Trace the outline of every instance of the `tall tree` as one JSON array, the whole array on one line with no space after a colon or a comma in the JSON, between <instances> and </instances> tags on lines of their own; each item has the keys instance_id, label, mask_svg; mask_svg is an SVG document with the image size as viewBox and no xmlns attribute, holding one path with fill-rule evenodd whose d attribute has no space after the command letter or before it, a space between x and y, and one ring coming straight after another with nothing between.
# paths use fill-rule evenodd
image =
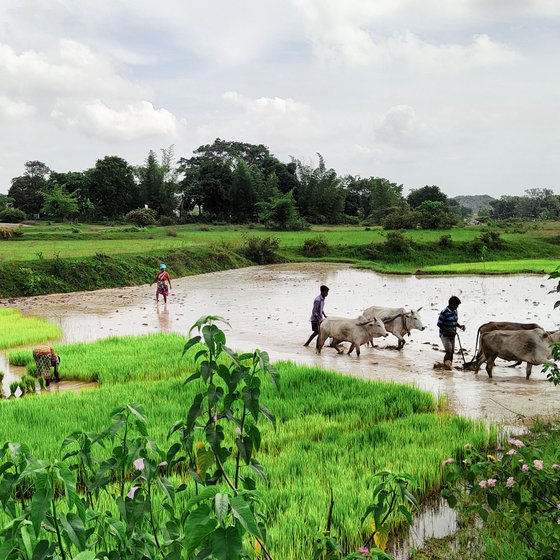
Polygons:
<instances>
[{"instance_id":1,"label":"tall tree","mask_svg":"<svg viewBox=\"0 0 560 560\"><path fill-rule=\"evenodd\" d=\"M140 203L138 186L135 181L132 167L123 159L117 156L109 156L97 161L90 174L90 193L91 201L95 207L98 216L113 219L124 215L128 212L138 207Z\"/></svg>"},{"instance_id":2,"label":"tall tree","mask_svg":"<svg viewBox=\"0 0 560 560\"><path fill-rule=\"evenodd\" d=\"M177 201L175 197L175 193L177 189L177 173L173 166L173 150L171 146L168 150L163 148L161 162L158 162L155 152L151 150L146 158L144 166L139 167L137 170L139 180L140 200L141 204L146 204L160 215L172 215L176 209Z\"/></svg>"},{"instance_id":3,"label":"tall tree","mask_svg":"<svg viewBox=\"0 0 560 560\"><path fill-rule=\"evenodd\" d=\"M44 214L57 220L61 220L63 221L78 214L79 210L75 193L70 194L61 186L57 185L49 192L42 193L44 200L41 210Z\"/></svg>"},{"instance_id":4,"label":"tall tree","mask_svg":"<svg viewBox=\"0 0 560 560\"><path fill-rule=\"evenodd\" d=\"M71 171L66 173L52 172L49 178L49 191L58 186L62 187L66 192L74 194L78 208L78 214L79 218L86 221L91 220L95 217L94 206L90 199L90 171L78 172Z\"/></svg>"},{"instance_id":5,"label":"tall tree","mask_svg":"<svg viewBox=\"0 0 560 560\"><path fill-rule=\"evenodd\" d=\"M30 161L25 164L25 171L22 176L13 178L11 184L8 194L13 200L14 206L19 209L30 215L39 215L43 202L43 197L40 193L47 188L47 183L48 177L51 171L44 163L37 161Z\"/></svg>"},{"instance_id":6,"label":"tall tree","mask_svg":"<svg viewBox=\"0 0 560 560\"><path fill-rule=\"evenodd\" d=\"M239 160L233 172L230 196L231 219L236 222L241 223L253 220L256 216L257 211L256 207L257 195L253 182L253 177L249 165L243 160Z\"/></svg>"},{"instance_id":7,"label":"tall tree","mask_svg":"<svg viewBox=\"0 0 560 560\"><path fill-rule=\"evenodd\" d=\"M409 194L407 198L407 202L413 209L419 206L425 201L440 202L447 204L447 195L442 192L439 187L434 185L430 186L427 185L418 189L413 189Z\"/></svg>"}]
</instances>

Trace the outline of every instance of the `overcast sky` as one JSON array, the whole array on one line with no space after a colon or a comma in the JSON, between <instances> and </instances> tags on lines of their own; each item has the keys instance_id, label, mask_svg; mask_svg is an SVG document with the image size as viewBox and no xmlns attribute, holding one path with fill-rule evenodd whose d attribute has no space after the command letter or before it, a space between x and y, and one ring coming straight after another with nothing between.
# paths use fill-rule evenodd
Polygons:
<instances>
[{"instance_id":1,"label":"overcast sky","mask_svg":"<svg viewBox=\"0 0 560 560\"><path fill-rule=\"evenodd\" d=\"M435 184L448 194L521 194L526 188L547 187L560 192L560 0L189 0L1 0L0 13L0 192L7 192L12 177L23 174L25 161L40 160L56 171L84 171L105 155L119 155L134 165L141 164L149 152L174 144L176 157L189 156L201 144L212 143L215 138L265 144L284 162L291 156L316 164L318 151L340 175L382 176L409 189Z\"/></svg>"}]
</instances>

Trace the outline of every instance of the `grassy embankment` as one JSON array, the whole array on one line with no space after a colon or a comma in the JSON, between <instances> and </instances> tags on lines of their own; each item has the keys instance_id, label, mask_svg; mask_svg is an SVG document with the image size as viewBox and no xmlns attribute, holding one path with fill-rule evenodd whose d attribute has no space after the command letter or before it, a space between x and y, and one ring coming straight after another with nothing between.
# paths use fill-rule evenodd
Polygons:
<instances>
[{"instance_id":1,"label":"grassy embankment","mask_svg":"<svg viewBox=\"0 0 560 560\"><path fill-rule=\"evenodd\" d=\"M518 273L522 272L549 273L560 264L560 225L550 224L535 230L502 230L503 247L496 249L483 248L477 241L484 228L473 227L436 231L413 230L404 233L413 243L407 252L394 252L385 246L387 233L379 228L335 227L314 227L311 231L295 232L272 232L259 228L224 226L185 226L138 228L102 228L90 226L41 226L25 228L23 236L9 241L0 241L0 297L74 291L139 284L152 281L158 262L165 262L174 277L235 268L256 263L243 254L244 236L277 236L281 244L276 253L276 261L295 262L316 261L349 263L363 268L392 273ZM301 250L305 240L321 236L327 244L324 254L305 256ZM442 246L439 239L450 235L450 242Z\"/></svg>"},{"instance_id":2,"label":"grassy embankment","mask_svg":"<svg viewBox=\"0 0 560 560\"><path fill-rule=\"evenodd\" d=\"M270 487L261 489L270 505L271 538L274 557L290 560L311 558L310 542L324 530L331 486L335 494L334 529L351 548L364 542L359 520L370 498L372 474L385 469L410 472L418 479L415 494L425 496L441 485L441 459L450 456L459 456L466 442L483 447L495 437L480 424L441 412L432 395L410 387L376 382L368 382L315 368L299 367L291 363L278 363L281 380L280 394L265 384L261 400L277 415L277 431L263 424L263 445L257 457L269 475ZM189 356L180 359L184 338L177 335L159 334L56 347L62 358L60 371L63 378L99 379L101 388L74 393L52 394L0 402L0 441L26 442L38 457L54 458L59 456L61 440L75 430L97 431L107 425L109 412L117 406L130 402L142 402L150 420L150 433L163 448L172 445L165 439L169 426L186 414L195 388L194 384L184 385L182 380L192 365ZM23 364L29 357L19 351L11 357Z\"/></svg>"}]
</instances>

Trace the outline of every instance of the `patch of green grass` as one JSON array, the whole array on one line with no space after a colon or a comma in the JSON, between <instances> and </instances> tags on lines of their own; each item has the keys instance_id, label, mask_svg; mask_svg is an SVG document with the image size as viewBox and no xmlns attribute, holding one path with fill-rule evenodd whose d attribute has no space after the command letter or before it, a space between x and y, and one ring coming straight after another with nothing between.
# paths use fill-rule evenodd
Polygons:
<instances>
[{"instance_id":1,"label":"patch of green grass","mask_svg":"<svg viewBox=\"0 0 560 560\"><path fill-rule=\"evenodd\" d=\"M3 308L0 311L0 348L5 348L58 339L62 333L60 327L43 319L32 317L24 317L17 309Z\"/></svg>"},{"instance_id":2,"label":"patch of green grass","mask_svg":"<svg viewBox=\"0 0 560 560\"><path fill-rule=\"evenodd\" d=\"M463 262L440 265L427 266L422 269L422 272L436 274L440 273L461 274L503 274L526 273L536 273L536 272L549 274L555 270L560 266L560 260L543 259L521 260L493 261L488 261L468 263Z\"/></svg>"}]
</instances>

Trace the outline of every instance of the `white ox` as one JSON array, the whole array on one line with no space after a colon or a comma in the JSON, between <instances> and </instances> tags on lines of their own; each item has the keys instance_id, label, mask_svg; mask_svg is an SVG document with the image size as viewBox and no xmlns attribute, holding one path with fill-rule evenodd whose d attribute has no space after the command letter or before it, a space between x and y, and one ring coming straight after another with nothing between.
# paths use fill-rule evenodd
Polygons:
<instances>
[{"instance_id":1,"label":"white ox","mask_svg":"<svg viewBox=\"0 0 560 560\"><path fill-rule=\"evenodd\" d=\"M552 335L540 327L532 330L511 331L497 330L483 333L480 338L480 349L476 359L476 365L475 374L479 371L481 365L486 361L486 370L490 378L497 357L507 360L527 362L526 378L529 379L532 369L532 365L551 364L552 355L550 345L556 337L556 332Z\"/></svg>"},{"instance_id":2,"label":"white ox","mask_svg":"<svg viewBox=\"0 0 560 560\"><path fill-rule=\"evenodd\" d=\"M381 319L384 323L386 330L396 336L398 340L398 350L402 349L406 342L403 335L410 335L411 329L416 329L422 331L426 329L422 322L419 312L422 307L415 311L409 311L404 308L393 308L377 306L373 306L364 310L363 314L366 318L377 317Z\"/></svg>"},{"instance_id":3,"label":"white ox","mask_svg":"<svg viewBox=\"0 0 560 560\"><path fill-rule=\"evenodd\" d=\"M326 317L320 324L320 329L316 347L319 354L325 342L330 337L333 339L332 344L340 354L342 351L338 345L345 340L351 343L348 355L355 349L358 357L360 356L360 346L368 342L374 337L387 336L387 332L382 321L375 317L368 319L361 315L355 319L336 317Z\"/></svg>"}]
</instances>

